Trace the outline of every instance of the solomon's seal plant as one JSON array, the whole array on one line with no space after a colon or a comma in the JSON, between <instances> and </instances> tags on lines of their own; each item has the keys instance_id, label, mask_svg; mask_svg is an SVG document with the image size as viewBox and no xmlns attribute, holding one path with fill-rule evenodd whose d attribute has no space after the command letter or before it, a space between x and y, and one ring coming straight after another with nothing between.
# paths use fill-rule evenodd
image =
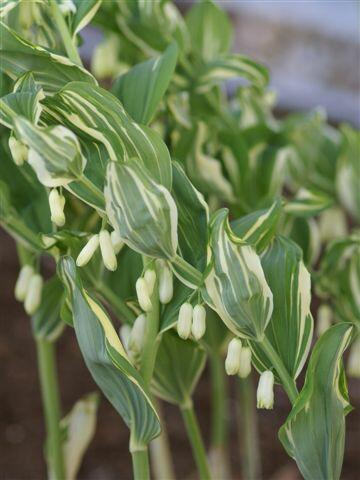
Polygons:
<instances>
[{"instance_id":1,"label":"solomon's seal plant","mask_svg":"<svg viewBox=\"0 0 360 480\"><path fill-rule=\"evenodd\" d=\"M344 449L345 417L350 410L342 354L350 346L349 375L360 376L360 236L356 223L360 217L358 177L360 134L348 124L334 129L320 111L276 119L272 111L274 97L268 89L268 70L245 56L230 52L232 29L227 15L212 1L195 2L184 18L171 1L40 0L32 2L14 0L1 2L0 195L0 224L16 240L20 269L14 295L30 317L37 349L47 434L45 451L49 476L58 480L75 478L83 455L96 430L97 393L81 399L63 419L59 396L55 357L56 342L65 327L72 328L85 362L97 386L129 427L129 443L135 480L149 479L149 445L158 442L158 448L152 449L154 472L162 478L174 478L159 400L174 403L181 410L200 478L229 478L228 438L226 418L227 374L237 377L244 426L242 456L244 478L260 478L260 452L257 440L255 407L269 409L276 407L275 382L283 388L289 399L289 414L279 433L279 439L306 479L340 479ZM191 398L207 361L210 366L213 414L209 453L205 448ZM83 65L77 49L83 28L91 21L104 31L104 39L94 52L91 72ZM236 76L245 80L230 98L222 87L225 81ZM44 280L40 266L44 256L54 265L52 278ZM312 291L321 299L319 313L311 309ZM251 380L260 374L256 395ZM314 345L314 316L319 337Z\"/></svg>"}]
</instances>

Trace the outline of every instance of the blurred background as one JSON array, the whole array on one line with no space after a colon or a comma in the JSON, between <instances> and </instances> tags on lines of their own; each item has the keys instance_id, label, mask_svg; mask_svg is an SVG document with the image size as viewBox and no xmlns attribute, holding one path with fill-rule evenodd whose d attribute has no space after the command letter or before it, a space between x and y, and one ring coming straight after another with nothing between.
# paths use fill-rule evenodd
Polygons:
<instances>
[{"instance_id":1,"label":"blurred background","mask_svg":"<svg viewBox=\"0 0 360 480\"><path fill-rule=\"evenodd\" d=\"M337 1L242 1L219 1L230 13L236 28L233 51L248 55L266 64L271 70L271 87L278 92L278 113L309 110L319 106L324 107L333 123L347 121L356 126L360 126L360 111L359 2L343 0ZM36 356L29 322L21 306L13 299L13 289L18 272L15 248L10 238L0 230L0 303L1 307L0 342L0 478L6 480L45 479L45 465L42 455L44 431L36 366ZM99 411L97 432L85 459L79 478L91 480L131 479L131 466L128 452L128 432L121 420L106 400L102 399ZM263 475L265 479L280 480L293 480L301 478L295 465L287 456L277 440L277 431L287 415L290 406L281 391L277 389L274 411L259 411L259 421ZM95 386L82 360L73 333L68 329L59 341L58 358L62 400L65 414L79 397L94 390ZM349 386L351 402L358 409L347 416L347 433L343 480L355 480L359 478L360 466L359 450L360 438L360 382L352 380ZM178 478L193 478L194 466L179 413L176 408L167 405L165 411ZM240 456L237 445L237 415L241 419L241 411L237 399L236 385L231 382L231 392L228 413L230 433L230 450L233 467L233 478L240 478ZM195 394L195 402L204 435L208 437L210 401L210 388L206 372ZM101 33L90 27L84 31L84 43L81 52L85 60L89 61L94 47L101 38ZM184 12L192 2L178 1L180 7ZM229 84L230 91L235 85Z\"/></svg>"}]
</instances>

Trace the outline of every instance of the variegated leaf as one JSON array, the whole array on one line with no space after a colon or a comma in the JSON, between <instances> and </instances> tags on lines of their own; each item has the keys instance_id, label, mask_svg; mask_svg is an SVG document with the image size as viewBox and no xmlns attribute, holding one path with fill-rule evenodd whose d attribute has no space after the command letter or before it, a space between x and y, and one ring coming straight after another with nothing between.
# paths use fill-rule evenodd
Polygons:
<instances>
[{"instance_id":1,"label":"variegated leaf","mask_svg":"<svg viewBox=\"0 0 360 480\"><path fill-rule=\"evenodd\" d=\"M343 459L345 435L345 416L351 409L349 402L345 376L341 357L350 340L352 327L347 324L340 324L332 327L323 334L318 341L312 353L307 371L304 387L298 397L289 416L279 432L279 437L288 454L295 459L302 474L306 480L338 480L340 477Z\"/></svg>"},{"instance_id":2,"label":"variegated leaf","mask_svg":"<svg viewBox=\"0 0 360 480\"><path fill-rule=\"evenodd\" d=\"M265 332L266 336L281 359L291 377L296 379L303 367L309 352L313 331L313 319L310 311L311 293L311 282L310 275L303 262L301 249L291 240L282 236L276 236L262 255L261 262L265 275L266 280L273 294L274 306L271 319ZM261 349L261 343L251 342L254 363L260 371L272 370L272 364Z\"/></svg>"},{"instance_id":3,"label":"variegated leaf","mask_svg":"<svg viewBox=\"0 0 360 480\"><path fill-rule=\"evenodd\" d=\"M153 257L172 259L176 254L178 242L177 231L178 215L176 205L169 191L162 185L155 182L150 175L137 159L132 159L126 163L110 162L107 169L105 192L105 198L107 214L114 228L119 232L120 236L131 248L145 255Z\"/></svg>"},{"instance_id":4,"label":"variegated leaf","mask_svg":"<svg viewBox=\"0 0 360 480\"><path fill-rule=\"evenodd\" d=\"M228 223L228 211L224 208L215 214L210 225L211 234L210 239L209 271L205 279L205 286L203 293L205 301L215 310L226 325L235 335L256 340L261 340L272 313L273 307L273 296L265 278L259 257L253 248L237 237L231 230Z\"/></svg>"},{"instance_id":5,"label":"variegated leaf","mask_svg":"<svg viewBox=\"0 0 360 480\"><path fill-rule=\"evenodd\" d=\"M68 20L70 30L74 38L87 24L89 24L98 10L102 2L101 0L85 0L87 1L79 0L73 0L76 10L74 13L70 14L70 18Z\"/></svg>"},{"instance_id":6,"label":"variegated leaf","mask_svg":"<svg viewBox=\"0 0 360 480\"><path fill-rule=\"evenodd\" d=\"M294 199L290 200L284 207L285 212L295 216L304 216L302 217L314 216L318 214L324 210L332 206L334 201L332 197L324 193L313 189L301 188L297 193Z\"/></svg>"},{"instance_id":7,"label":"variegated leaf","mask_svg":"<svg viewBox=\"0 0 360 480\"><path fill-rule=\"evenodd\" d=\"M1 56L0 69L13 79L16 79L25 73L30 71L34 74L35 81L41 85L46 93L53 93L69 82L77 80L94 84L97 82L88 71L81 67L75 64L67 58L49 51L24 39L2 22L0 22L0 36L1 40L0 47Z\"/></svg>"},{"instance_id":8,"label":"variegated leaf","mask_svg":"<svg viewBox=\"0 0 360 480\"><path fill-rule=\"evenodd\" d=\"M171 163L169 153L166 146L158 134L148 127L139 125L132 121L117 98L109 92L99 87L82 82L70 83L57 94L46 100L44 109L48 116L58 123L63 123L80 137L85 140L91 140L102 143L105 147L111 160L123 162L133 157L137 157L152 175L154 179L167 188L171 189Z\"/></svg>"},{"instance_id":9,"label":"variegated leaf","mask_svg":"<svg viewBox=\"0 0 360 480\"><path fill-rule=\"evenodd\" d=\"M160 433L160 426L159 419L142 378L130 362L117 334L110 320L103 309L83 288L79 277L77 273L74 260L70 257L63 257L60 261L58 270L62 280L66 286L71 300L74 326L78 342L86 364L96 383L120 415L131 430L130 450L145 446Z\"/></svg>"},{"instance_id":10,"label":"variegated leaf","mask_svg":"<svg viewBox=\"0 0 360 480\"><path fill-rule=\"evenodd\" d=\"M305 265L309 267L309 268L316 264L320 254L321 248L321 238L318 224L314 218L296 217L288 215L283 218L279 232L295 241L301 248L303 252L303 257Z\"/></svg>"}]
</instances>

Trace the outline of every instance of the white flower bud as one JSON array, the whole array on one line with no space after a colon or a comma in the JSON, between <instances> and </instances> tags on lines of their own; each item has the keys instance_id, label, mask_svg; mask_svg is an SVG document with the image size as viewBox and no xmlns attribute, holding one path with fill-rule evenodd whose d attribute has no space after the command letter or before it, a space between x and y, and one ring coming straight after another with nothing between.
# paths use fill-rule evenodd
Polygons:
<instances>
[{"instance_id":1,"label":"white flower bud","mask_svg":"<svg viewBox=\"0 0 360 480\"><path fill-rule=\"evenodd\" d=\"M76 13L76 7L72 0L61 0L61 2L59 4L59 8L61 12L64 16L66 16L71 13Z\"/></svg>"},{"instance_id":2,"label":"white flower bud","mask_svg":"<svg viewBox=\"0 0 360 480\"><path fill-rule=\"evenodd\" d=\"M128 345L128 349L135 353L141 353L144 343L145 334L146 330L146 315L141 313L136 319L131 330Z\"/></svg>"},{"instance_id":3,"label":"white flower bud","mask_svg":"<svg viewBox=\"0 0 360 480\"><path fill-rule=\"evenodd\" d=\"M145 271L144 278L148 288L149 296L151 296L154 290L154 288L156 280L156 274L155 270L151 269L148 269Z\"/></svg>"},{"instance_id":4,"label":"white flower bud","mask_svg":"<svg viewBox=\"0 0 360 480\"><path fill-rule=\"evenodd\" d=\"M192 323L191 331L193 336L196 340L200 340L203 336L205 334L206 328L206 311L204 306L202 305L196 305L193 310Z\"/></svg>"},{"instance_id":5,"label":"white flower bud","mask_svg":"<svg viewBox=\"0 0 360 480\"><path fill-rule=\"evenodd\" d=\"M184 339L188 339L191 333L193 310L192 305L187 302L182 304L179 310L177 325L177 331L179 336Z\"/></svg>"},{"instance_id":6,"label":"white flower bud","mask_svg":"<svg viewBox=\"0 0 360 480\"><path fill-rule=\"evenodd\" d=\"M57 242L55 238L50 237L46 235L42 235L41 239L42 239L43 244L46 249L53 247Z\"/></svg>"},{"instance_id":7,"label":"white flower bud","mask_svg":"<svg viewBox=\"0 0 360 480\"><path fill-rule=\"evenodd\" d=\"M240 378L247 378L251 372L251 349L245 346L241 348L239 367L239 369L238 374Z\"/></svg>"},{"instance_id":8,"label":"white flower bud","mask_svg":"<svg viewBox=\"0 0 360 480\"><path fill-rule=\"evenodd\" d=\"M228 345L227 356L225 362L225 370L228 375L235 375L239 372L240 362L240 358L242 346L241 340L238 338L233 338Z\"/></svg>"},{"instance_id":9,"label":"white flower bud","mask_svg":"<svg viewBox=\"0 0 360 480\"><path fill-rule=\"evenodd\" d=\"M99 236L99 240L101 253L104 264L107 269L111 271L115 271L117 267L117 261L116 257L109 232L106 230L101 230Z\"/></svg>"},{"instance_id":10,"label":"white flower bud","mask_svg":"<svg viewBox=\"0 0 360 480\"><path fill-rule=\"evenodd\" d=\"M99 235L95 234L88 241L80 252L76 260L76 265L79 267L85 266L90 260L99 246Z\"/></svg>"},{"instance_id":11,"label":"white flower bud","mask_svg":"<svg viewBox=\"0 0 360 480\"><path fill-rule=\"evenodd\" d=\"M136 282L136 291L139 304L142 309L146 312L148 312L152 310L152 305L149 292L148 286L146 280L142 277L140 277Z\"/></svg>"},{"instance_id":12,"label":"white flower bud","mask_svg":"<svg viewBox=\"0 0 360 480\"><path fill-rule=\"evenodd\" d=\"M19 166L23 165L26 160L27 160L28 156L28 149L21 141L17 140L14 136L10 136L9 139L9 148L11 152L11 154L15 164Z\"/></svg>"},{"instance_id":13,"label":"white flower bud","mask_svg":"<svg viewBox=\"0 0 360 480\"><path fill-rule=\"evenodd\" d=\"M60 228L65 224L65 216L64 212L65 198L64 196L59 194L58 190L54 188L50 191L49 198L49 203L51 215L51 221Z\"/></svg>"},{"instance_id":14,"label":"white flower bud","mask_svg":"<svg viewBox=\"0 0 360 480\"><path fill-rule=\"evenodd\" d=\"M21 301L21 302L25 300L29 285L31 278L34 274L34 270L30 265L26 265L21 268L15 287L15 291L14 293L16 300Z\"/></svg>"},{"instance_id":15,"label":"white flower bud","mask_svg":"<svg viewBox=\"0 0 360 480\"><path fill-rule=\"evenodd\" d=\"M24 305L25 310L28 315L32 315L36 312L40 305L41 301L43 282L43 280L40 274L35 274L31 277L27 291L25 300Z\"/></svg>"},{"instance_id":16,"label":"white flower bud","mask_svg":"<svg viewBox=\"0 0 360 480\"><path fill-rule=\"evenodd\" d=\"M160 261L159 272L159 299L162 304L166 304L170 302L173 296L173 275L171 270L168 265L164 261Z\"/></svg>"},{"instance_id":17,"label":"white flower bud","mask_svg":"<svg viewBox=\"0 0 360 480\"><path fill-rule=\"evenodd\" d=\"M332 315L332 311L330 307L325 304L323 304L318 308L316 330L318 338L319 337L331 326Z\"/></svg>"},{"instance_id":18,"label":"white flower bud","mask_svg":"<svg viewBox=\"0 0 360 480\"><path fill-rule=\"evenodd\" d=\"M131 328L129 325L125 324L123 325L122 325L119 331L120 338L125 350L128 350L129 346L129 341L131 332Z\"/></svg>"},{"instance_id":19,"label":"white flower bud","mask_svg":"<svg viewBox=\"0 0 360 480\"><path fill-rule=\"evenodd\" d=\"M349 376L355 377L356 378L360 378L360 337L355 340L355 341L351 347L349 356L348 360L347 369Z\"/></svg>"},{"instance_id":20,"label":"white flower bud","mask_svg":"<svg viewBox=\"0 0 360 480\"><path fill-rule=\"evenodd\" d=\"M119 69L118 55L119 49L119 43L117 37L114 35L112 35L107 37L104 41L97 45L94 51L91 62L91 69L93 73L97 78L101 79L113 76Z\"/></svg>"},{"instance_id":21,"label":"white flower bud","mask_svg":"<svg viewBox=\"0 0 360 480\"><path fill-rule=\"evenodd\" d=\"M125 245L118 232L114 230L110 233L111 240L115 254L117 255Z\"/></svg>"},{"instance_id":22,"label":"white flower bud","mask_svg":"<svg viewBox=\"0 0 360 480\"><path fill-rule=\"evenodd\" d=\"M262 409L272 409L274 404L274 392L273 388L274 384L274 376L271 371L267 370L262 373L259 380L257 391L257 408Z\"/></svg>"}]
</instances>

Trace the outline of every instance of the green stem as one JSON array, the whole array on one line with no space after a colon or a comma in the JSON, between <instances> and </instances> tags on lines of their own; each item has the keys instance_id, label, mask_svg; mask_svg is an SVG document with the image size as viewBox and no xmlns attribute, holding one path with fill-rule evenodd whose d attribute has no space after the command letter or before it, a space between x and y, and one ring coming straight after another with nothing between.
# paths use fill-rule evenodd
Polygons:
<instances>
[{"instance_id":1,"label":"green stem","mask_svg":"<svg viewBox=\"0 0 360 480\"><path fill-rule=\"evenodd\" d=\"M192 448L192 450L199 474L201 480L207 480L211 478L210 473L209 467L207 462L206 451L204 446L195 412L191 401L187 401L181 408L183 418L187 432Z\"/></svg>"},{"instance_id":2,"label":"green stem","mask_svg":"<svg viewBox=\"0 0 360 480\"><path fill-rule=\"evenodd\" d=\"M74 44L65 20L59 8L58 4L56 0L52 0L50 4L50 8L53 19L61 36L66 52L70 60L79 65L82 66L82 62L77 49Z\"/></svg>"},{"instance_id":3,"label":"green stem","mask_svg":"<svg viewBox=\"0 0 360 480\"><path fill-rule=\"evenodd\" d=\"M152 470L155 478L165 480L175 480L175 476L172 459L168 436L166 425L163 419L162 411L160 402L159 402L154 399L155 406L161 422L161 434L150 442L150 453Z\"/></svg>"},{"instance_id":4,"label":"green stem","mask_svg":"<svg viewBox=\"0 0 360 480\"><path fill-rule=\"evenodd\" d=\"M151 297L150 297L152 305L152 310L146 314L147 318L146 326L145 339L141 357L140 372L146 384L149 386L152 378L159 342L158 336L160 319L159 320L160 310L158 287L158 280L156 279ZM143 257L144 266L149 269L154 269L156 271L154 262L150 259Z\"/></svg>"},{"instance_id":5,"label":"green stem","mask_svg":"<svg viewBox=\"0 0 360 480\"><path fill-rule=\"evenodd\" d=\"M63 455L60 426L60 408L59 391L57 378L55 352L53 343L43 339L36 339L38 362L42 399L46 423L49 463L49 470L52 470L56 480L63 480L65 477L65 469ZM49 477L51 476L49 471Z\"/></svg>"},{"instance_id":6,"label":"green stem","mask_svg":"<svg viewBox=\"0 0 360 480\"><path fill-rule=\"evenodd\" d=\"M148 451L146 447L146 449L133 451L131 452L132 458L133 470L133 474L134 480L150 480L149 462L148 457Z\"/></svg>"},{"instance_id":7,"label":"green stem","mask_svg":"<svg viewBox=\"0 0 360 480\"><path fill-rule=\"evenodd\" d=\"M252 376L249 376L244 379L239 378L239 394L240 398L239 421L239 436L241 437L242 477L246 480L257 480L261 479L261 465L260 450L258 432L257 418L255 406L256 402Z\"/></svg>"},{"instance_id":8,"label":"green stem","mask_svg":"<svg viewBox=\"0 0 360 480\"><path fill-rule=\"evenodd\" d=\"M262 342L261 341L261 346L270 361L274 367L282 382L282 384L292 404L294 403L298 395L298 391L294 380L289 374L282 360L268 339L265 336Z\"/></svg>"}]
</instances>

